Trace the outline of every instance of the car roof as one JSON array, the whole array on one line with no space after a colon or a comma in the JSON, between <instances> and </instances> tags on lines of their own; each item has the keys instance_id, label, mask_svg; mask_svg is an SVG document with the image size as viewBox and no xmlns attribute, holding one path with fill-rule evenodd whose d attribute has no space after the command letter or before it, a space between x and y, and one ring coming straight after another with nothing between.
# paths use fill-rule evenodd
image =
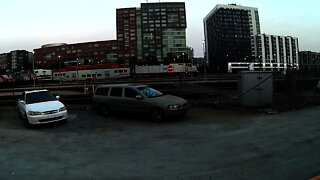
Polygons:
<instances>
[{"instance_id":1,"label":"car roof","mask_svg":"<svg viewBox=\"0 0 320 180\"><path fill-rule=\"evenodd\" d=\"M97 88L110 87L133 87L135 88L140 87L144 87L149 85L139 84L107 84L105 85L98 85Z\"/></svg>"},{"instance_id":2,"label":"car roof","mask_svg":"<svg viewBox=\"0 0 320 180\"><path fill-rule=\"evenodd\" d=\"M26 94L31 93L43 92L48 91L47 89L43 89L41 90L34 90L28 91L24 91Z\"/></svg>"}]
</instances>

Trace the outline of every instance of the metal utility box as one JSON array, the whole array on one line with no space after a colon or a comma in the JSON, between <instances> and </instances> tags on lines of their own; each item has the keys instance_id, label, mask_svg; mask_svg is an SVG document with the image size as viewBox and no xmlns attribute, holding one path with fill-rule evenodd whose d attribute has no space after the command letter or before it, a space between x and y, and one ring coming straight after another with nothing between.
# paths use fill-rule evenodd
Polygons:
<instances>
[{"instance_id":1,"label":"metal utility box","mask_svg":"<svg viewBox=\"0 0 320 180\"><path fill-rule=\"evenodd\" d=\"M252 107L269 105L273 103L273 73L269 71L241 71L238 76L239 88L238 88L241 101L241 105L245 107Z\"/></svg>"}]
</instances>

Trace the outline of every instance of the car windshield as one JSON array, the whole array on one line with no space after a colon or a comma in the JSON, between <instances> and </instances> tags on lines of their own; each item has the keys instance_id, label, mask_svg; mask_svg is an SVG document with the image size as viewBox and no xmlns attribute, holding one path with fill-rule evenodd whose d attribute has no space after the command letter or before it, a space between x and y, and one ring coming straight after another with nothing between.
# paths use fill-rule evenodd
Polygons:
<instances>
[{"instance_id":1,"label":"car windshield","mask_svg":"<svg viewBox=\"0 0 320 180\"><path fill-rule=\"evenodd\" d=\"M147 87L142 87L136 88L143 93L143 94L149 98L151 98L158 97L163 95L163 93L161 93L161 92L150 87L149 87L145 86Z\"/></svg>"},{"instance_id":2,"label":"car windshield","mask_svg":"<svg viewBox=\"0 0 320 180\"><path fill-rule=\"evenodd\" d=\"M56 98L51 92L47 91L44 91L40 92L28 93L26 96L26 104L30 104L42 102L53 101L57 100Z\"/></svg>"}]
</instances>

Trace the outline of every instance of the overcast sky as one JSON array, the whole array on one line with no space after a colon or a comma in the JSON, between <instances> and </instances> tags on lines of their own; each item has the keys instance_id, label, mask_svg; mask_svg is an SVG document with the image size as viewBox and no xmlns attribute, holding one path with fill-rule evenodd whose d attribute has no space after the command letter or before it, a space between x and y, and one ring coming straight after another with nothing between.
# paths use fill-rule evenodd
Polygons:
<instances>
[{"instance_id":1,"label":"overcast sky","mask_svg":"<svg viewBox=\"0 0 320 180\"><path fill-rule=\"evenodd\" d=\"M18 49L32 51L44 44L57 43L74 43L105 40L116 40L116 8L140 7L140 3L145 3L145 0L65 0L61 1L45 0L0 0L0 53L5 53ZM221 0L168 0L160 2L186 2L187 24L187 45L195 49L195 57L203 56L202 46L203 32L203 18L218 4L227 4L234 3L246 6L257 7L259 11L261 30L262 33L279 35L287 35L299 38L299 42L300 50L308 50L320 52L320 0L235 0L231 1ZM149 2L159 2L159 0L149 0Z\"/></svg>"}]
</instances>

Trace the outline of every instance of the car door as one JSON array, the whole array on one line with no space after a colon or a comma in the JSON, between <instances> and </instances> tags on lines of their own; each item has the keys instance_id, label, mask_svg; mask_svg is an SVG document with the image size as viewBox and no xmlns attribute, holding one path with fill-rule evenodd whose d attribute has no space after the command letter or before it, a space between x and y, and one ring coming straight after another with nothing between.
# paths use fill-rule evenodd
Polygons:
<instances>
[{"instance_id":1,"label":"car door","mask_svg":"<svg viewBox=\"0 0 320 180\"><path fill-rule=\"evenodd\" d=\"M135 113L147 113L149 108L148 106L149 106L147 102L146 101L145 97L141 96L143 95L138 92L138 91L133 88L126 87L124 91L124 101L123 105L126 107L124 107L128 112ZM137 96L139 96L142 98L137 98Z\"/></svg>"},{"instance_id":2,"label":"car door","mask_svg":"<svg viewBox=\"0 0 320 180\"><path fill-rule=\"evenodd\" d=\"M108 101L108 96L110 87L98 87L95 92L94 96L93 97L93 101L94 105L98 107L104 104L107 104L107 106L109 102Z\"/></svg>"},{"instance_id":3,"label":"car door","mask_svg":"<svg viewBox=\"0 0 320 180\"><path fill-rule=\"evenodd\" d=\"M121 87L112 87L110 91L110 95L109 93L108 99L109 103L108 102L109 108L113 111L123 111L123 98L122 96L123 92L123 88Z\"/></svg>"}]
</instances>

